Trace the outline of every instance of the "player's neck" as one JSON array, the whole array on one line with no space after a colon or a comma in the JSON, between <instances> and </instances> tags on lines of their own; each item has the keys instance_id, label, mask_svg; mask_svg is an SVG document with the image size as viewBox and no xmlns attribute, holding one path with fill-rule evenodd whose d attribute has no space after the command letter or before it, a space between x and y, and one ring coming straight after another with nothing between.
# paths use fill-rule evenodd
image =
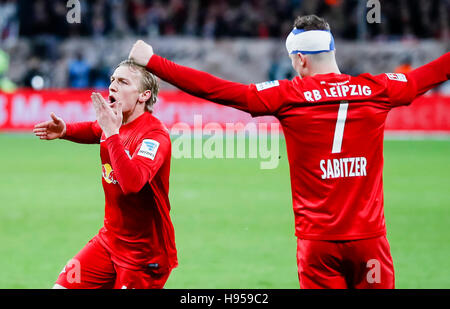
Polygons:
<instances>
[{"instance_id":1,"label":"player's neck","mask_svg":"<svg viewBox=\"0 0 450 309\"><path fill-rule=\"evenodd\" d=\"M309 75L311 76L319 74L328 74L330 73L341 74L341 73L336 63L335 62L333 63L320 63L310 67L309 71Z\"/></svg>"},{"instance_id":2,"label":"player's neck","mask_svg":"<svg viewBox=\"0 0 450 309\"><path fill-rule=\"evenodd\" d=\"M122 125L124 125L128 124L132 122L141 116L145 111L146 110L140 110L138 111L136 110L131 113L124 113L123 116Z\"/></svg>"}]
</instances>

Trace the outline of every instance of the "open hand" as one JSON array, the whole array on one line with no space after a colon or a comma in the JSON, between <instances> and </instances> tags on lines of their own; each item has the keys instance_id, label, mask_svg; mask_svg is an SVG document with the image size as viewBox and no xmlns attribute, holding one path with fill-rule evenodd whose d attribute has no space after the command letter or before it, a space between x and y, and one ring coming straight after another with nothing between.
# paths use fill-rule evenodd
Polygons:
<instances>
[{"instance_id":1,"label":"open hand","mask_svg":"<svg viewBox=\"0 0 450 309\"><path fill-rule=\"evenodd\" d=\"M97 120L107 139L110 135L119 134L119 128L121 127L123 118L122 111L122 106L121 102L117 102L112 104L112 106L106 102L106 100L102 97L100 93L93 92L91 96L93 102Z\"/></svg>"},{"instance_id":2,"label":"open hand","mask_svg":"<svg viewBox=\"0 0 450 309\"><path fill-rule=\"evenodd\" d=\"M52 120L40 123L35 125L33 131L34 134L41 139L46 140L52 140L58 138L60 138L64 136L66 132L66 125L64 121L53 113L50 114Z\"/></svg>"}]
</instances>

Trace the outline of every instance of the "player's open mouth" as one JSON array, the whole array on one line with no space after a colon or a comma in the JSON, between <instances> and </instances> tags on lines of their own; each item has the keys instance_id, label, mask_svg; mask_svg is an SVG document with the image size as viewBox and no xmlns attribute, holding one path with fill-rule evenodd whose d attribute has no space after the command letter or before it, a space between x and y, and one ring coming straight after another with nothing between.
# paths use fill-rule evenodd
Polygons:
<instances>
[{"instance_id":1,"label":"player's open mouth","mask_svg":"<svg viewBox=\"0 0 450 309\"><path fill-rule=\"evenodd\" d=\"M112 104L116 102L116 98L114 96L110 95L109 97L109 101L111 105Z\"/></svg>"}]
</instances>

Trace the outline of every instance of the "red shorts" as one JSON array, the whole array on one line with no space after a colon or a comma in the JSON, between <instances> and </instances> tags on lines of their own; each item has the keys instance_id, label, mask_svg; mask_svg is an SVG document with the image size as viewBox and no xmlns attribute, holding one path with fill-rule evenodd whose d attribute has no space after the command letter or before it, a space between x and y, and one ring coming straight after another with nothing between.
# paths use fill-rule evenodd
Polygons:
<instances>
[{"instance_id":1,"label":"red shorts","mask_svg":"<svg viewBox=\"0 0 450 309\"><path fill-rule=\"evenodd\" d=\"M159 289L163 288L170 274L170 271L162 274L156 273L151 269L132 270L119 266L112 262L110 255L100 242L96 235L73 259L69 261L60 274L56 282L60 286L71 289Z\"/></svg>"},{"instance_id":2,"label":"red shorts","mask_svg":"<svg viewBox=\"0 0 450 309\"><path fill-rule=\"evenodd\" d=\"M385 236L368 239L349 241L323 241L298 239L297 254L298 271L300 287L303 289L316 289L320 288L333 289L344 289L348 288L369 289L393 289L395 285L393 264L389 244Z\"/></svg>"}]
</instances>

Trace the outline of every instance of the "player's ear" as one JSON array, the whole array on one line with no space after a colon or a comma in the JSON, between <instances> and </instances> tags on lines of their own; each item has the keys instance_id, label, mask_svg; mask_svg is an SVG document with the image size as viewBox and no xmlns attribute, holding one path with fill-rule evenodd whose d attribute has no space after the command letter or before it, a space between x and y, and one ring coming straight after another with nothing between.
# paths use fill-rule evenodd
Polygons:
<instances>
[{"instance_id":1,"label":"player's ear","mask_svg":"<svg viewBox=\"0 0 450 309\"><path fill-rule=\"evenodd\" d=\"M302 67L305 67L307 62L307 58L305 57L306 56L300 53L297 54L297 55L299 58L299 62Z\"/></svg>"},{"instance_id":2,"label":"player's ear","mask_svg":"<svg viewBox=\"0 0 450 309\"><path fill-rule=\"evenodd\" d=\"M139 94L139 100L142 104L143 103L149 100L150 99L152 94L150 90L145 90L145 91Z\"/></svg>"}]
</instances>

